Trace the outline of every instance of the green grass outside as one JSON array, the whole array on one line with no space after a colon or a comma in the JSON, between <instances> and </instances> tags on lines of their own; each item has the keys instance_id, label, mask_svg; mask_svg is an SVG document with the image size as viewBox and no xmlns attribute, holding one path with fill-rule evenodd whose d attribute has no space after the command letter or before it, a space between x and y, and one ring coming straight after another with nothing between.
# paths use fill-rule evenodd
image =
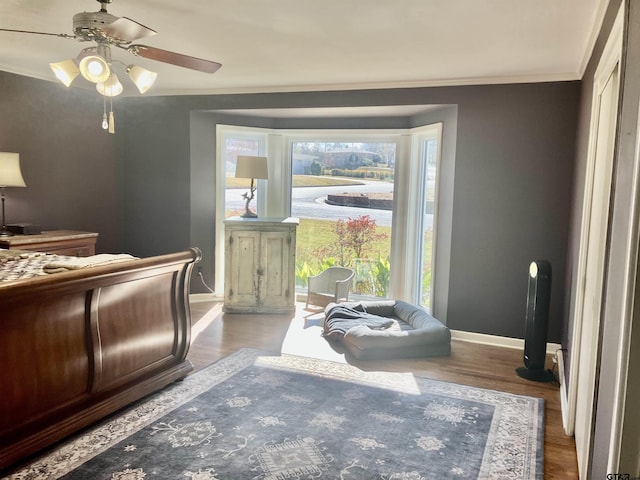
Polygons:
<instances>
[{"instance_id":1,"label":"green grass outside","mask_svg":"<svg viewBox=\"0 0 640 480\"><path fill-rule=\"evenodd\" d=\"M336 221L328 220L313 219L301 218L296 234L297 238L297 263L302 263L307 262L310 266L320 262L328 256L333 256L331 250L336 248L337 240L335 229ZM386 257L390 254L391 234L391 227L377 226L376 233L383 233L387 235L385 239L377 240L368 245L366 249L367 257L376 259L379 253L382 257Z\"/></svg>"}]
</instances>

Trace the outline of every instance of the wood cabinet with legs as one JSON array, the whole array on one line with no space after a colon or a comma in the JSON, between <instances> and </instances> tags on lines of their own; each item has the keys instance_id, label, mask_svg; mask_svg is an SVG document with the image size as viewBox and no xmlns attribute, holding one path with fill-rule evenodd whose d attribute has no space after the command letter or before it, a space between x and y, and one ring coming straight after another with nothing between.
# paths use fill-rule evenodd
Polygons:
<instances>
[{"instance_id":1,"label":"wood cabinet with legs","mask_svg":"<svg viewBox=\"0 0 640 480\"><path fill-rule=\"evenodd\" d=\"M232 313L289 313L295 310L295 254L297 218L251 218L231 217L225 221L225 262L224 311Z\"/></svg>"}]
</instances>

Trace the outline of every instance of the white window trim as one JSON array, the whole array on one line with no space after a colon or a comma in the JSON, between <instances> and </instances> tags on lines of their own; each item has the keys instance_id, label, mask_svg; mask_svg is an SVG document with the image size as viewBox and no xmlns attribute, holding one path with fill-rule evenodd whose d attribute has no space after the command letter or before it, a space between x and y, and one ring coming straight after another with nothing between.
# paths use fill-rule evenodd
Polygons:
<instances>
[{"instance_id":1,"label":"white window trim","mask_svg":"<svg viewBox=\"0 0 640 480\"><path fill-rule=\"evenodd\" d=\"M216 130L216 155L215 176L216 180L215 191L215 240L214 261L216 266L214 274L215 295L222 297L224 293L224 255L225 237L224 233L225 205L225 183L226 171L224 158L226 138L232 137L258 141L259 155L264 155L267 151L267 130L258 128L226 125L218 124ZM263 207L262 189L258 188L258 214L261 215ZM270 177L272 172L270 166L269 171Z\"/></svg>"},{"instance_id":2,"label":"white window trim","mask_svg":"<svg viewBox=\"0 0 640 480\"><path fill-rule=\"evenodd\" d=\"M430 295L429 310L433 314L436 284L435 279L435 260L437 256L438 232L438 213L442 151L442 133L443 123L438 123L418 127L411 130L412 148L412 155L411 162L418 170L415 177L418 189L415 211L413 218L417 219L415 232L408 233L415 238L417 245L416 257L421 261L411 263L420 269L413 274L420 280L422 266L424 258L423 244L422 240L424 231L424 214L422 210L426 204L427 185L426 185L428 169L425 147L427 141L436 140L438 148L436 156L436 172L434 197L433 230L436 234L432 236L432 278ZM422 298L422 286L419 280L414 286L413 297L420 302Z\"/></svg>"}]
</instances>

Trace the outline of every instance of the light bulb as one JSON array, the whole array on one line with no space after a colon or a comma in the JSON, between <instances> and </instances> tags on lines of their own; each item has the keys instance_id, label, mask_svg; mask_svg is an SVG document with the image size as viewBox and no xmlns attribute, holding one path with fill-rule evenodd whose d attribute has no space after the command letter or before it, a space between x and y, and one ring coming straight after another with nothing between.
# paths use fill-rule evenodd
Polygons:
<instances>
[{"instance_id":1,"label":"light bulb","mask_svg":"<svg viewBox=\"0 0 640 480\"><path fill-rule=\"evenodd\" d=\"M109 77L111 73L107 61L103 58L97 55L90 55L81 59L79 65L79 69L82 76L87 80L93 83L105 82Z\"/></svg>"},{"instance_id":2,"label":"light bulb","mask_svg":"<svg viewBox=\"0 0 640 480\"><path fill-rule=\"evenodd\" d=\"M105 70L104 64L100 62L95 60L92 60L88 62L87 69L91 74L97 77L104 74Z\"/></svg>"}]
</instances>

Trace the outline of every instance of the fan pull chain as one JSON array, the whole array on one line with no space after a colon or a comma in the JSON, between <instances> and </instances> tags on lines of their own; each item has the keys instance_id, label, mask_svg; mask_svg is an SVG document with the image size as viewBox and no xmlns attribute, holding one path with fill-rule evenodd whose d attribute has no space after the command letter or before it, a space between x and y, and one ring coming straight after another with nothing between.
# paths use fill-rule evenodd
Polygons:
<instances>
[{"instance_id":1,"label":"fan pull chain","mask_svg":"<svg viewBox=\"0 0 640 480\"><path fill-rule=\"evenodd\" d=\"M116 133L115 132L115 122L113 110L113 100L111 96L110 99L110 109L108 127L108 132L112 134Z\"/></svg>"}]
</instances>

